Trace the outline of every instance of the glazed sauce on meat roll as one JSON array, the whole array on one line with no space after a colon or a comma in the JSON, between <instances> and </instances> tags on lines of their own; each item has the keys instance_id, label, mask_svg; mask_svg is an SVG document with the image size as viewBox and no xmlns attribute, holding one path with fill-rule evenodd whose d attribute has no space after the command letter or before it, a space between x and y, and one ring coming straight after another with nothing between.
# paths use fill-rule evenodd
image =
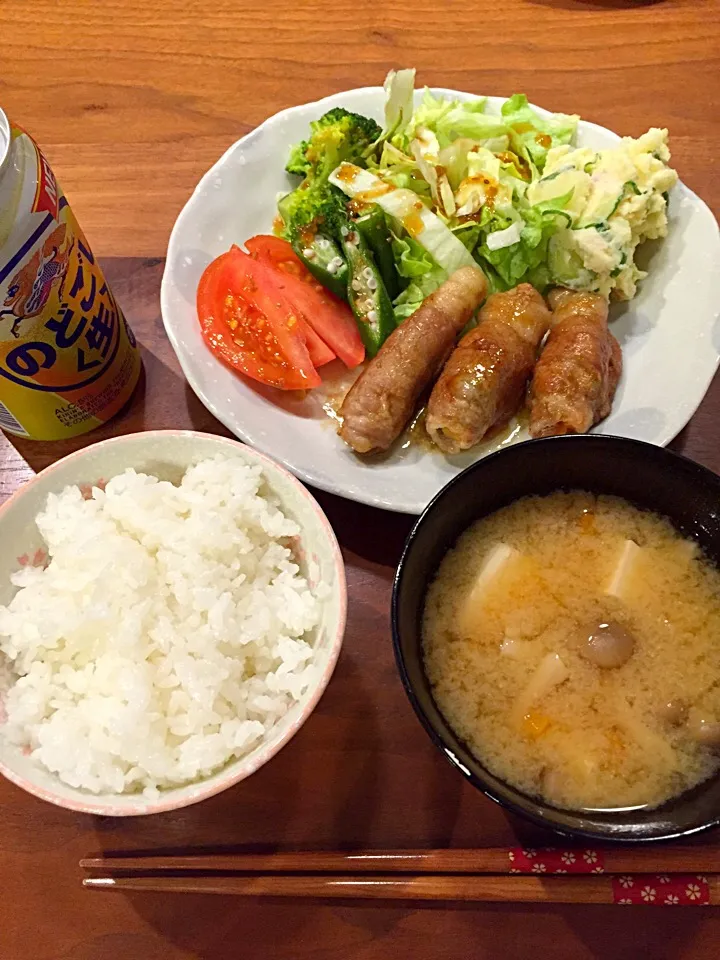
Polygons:
<instances>
[{"instance_id":1,"label":"glazed sauce on meat roll","mask_svg":"<svg viewBox=\"0 0 720 960\"><path fill-rule=\"evenodd\" d=\"M609 414L622 369L621 348L607 326L608 304L605 298L597 294L560 289L550 292L549 301L553 311L551 330L535 369L530 392L530 433L534 438L565 434L584 433Z\"/></svg>"},{"instance_id":2,"label":"glazed sauce on meat roll","mask_svg":"<svg viewBox=\"0 0 720 960\"><path fill-rule=\"evenodd\" d=\"M441 450L452 455L474 446L492 429L508 421L518 410L523 402L527 383L535 363L538 347L549 326L550 314L541 295L529 284L521 284L513 289L491 295L480 312L478 325L463 338L453 352L433 390L428 404L427 427L429 435Z\"/></svg>"},{"instance_id":3,"label":"glazed sauce on meat roll","mask_svg":"<svg viewBox=\"0 0 720 960\"><path fill-rule=\"evenodd\" d=\"M485 297L488 288L485 276L479 268L468 266L458 270L422 303L420 307L393 332L347 394L340 411L343 421L339 434L358 454L387 450L400 434L411 418L421 395L437 375L452 349L457 337Z\"/></svg>"}]
</instances>

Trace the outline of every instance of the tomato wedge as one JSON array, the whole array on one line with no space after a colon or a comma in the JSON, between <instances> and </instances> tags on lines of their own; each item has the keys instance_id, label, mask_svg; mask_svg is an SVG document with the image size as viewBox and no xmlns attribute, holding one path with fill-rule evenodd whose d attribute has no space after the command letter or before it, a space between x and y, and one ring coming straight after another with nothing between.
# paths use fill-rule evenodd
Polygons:
<instances>
[{"instance_id":1,"label":"tomato wedge","mask_svg":"<svg viewBox=\"0 0 720 960\"><path fill-rule=\"evenodd\" d=\"M323 366L336 358L335 354L330 348L318 335L310 325L301 315L298 315L298 323L308 351L313 366L317 368Z\"/></svg>"},{"instance_id":2,"label":"tomato wedge","mask_svg":"<svg viewBox=\"0 0 720 960\"><path fill-rule=\"evenodd\" d=\"M275 296L259 287L258 264L234 246L210 264L203 273L197 290L197 309L203 337L210 348L226 363L257 381L282 389L306 389L320 385L321 380L312 362L297 317L282 297Z\"/></svg>"},{"instance_id":3,"label":"tomato wedge","mask_svg":"<svg viewBox=\"0 0 720 960\"><path fill-rule=\"evenodd\" d=\"M328 345L324 342L301 314L297 308L285 298L282 289L276 282L276 278L273 271L266 269L259 273L257 266L241 249L234 245L233 249L237 264L241 262L243 270L253 277L254 282L261 291L273 296L278 304L283 303L282 309L285 314L294 314L296 318L300 332L305 342L313 366L317 367L322 366L335 359L335 354ZM253 294L249 294L251 300Z\"/></svg>"},{"instance_id":4,"label":"tomato wedge","mask_svg":"<svg viewBox=\"0 0 720 960\"><path fill-rule=\"evenodd\" d=\"M336 357L333 351L318 335L295 305L286 297L281 278L275 269L267 263L252 258L235 245L232 249L235 258L230 268L240 272L236 283L243 291L243 296L262 313L279 311L282 316L291 318L291 325L296 326L306 345L312 362L314 366L323 365Z\"/></svg>"},{"instance_id":5,"label":"tomato wedge","mask_svg":"<svg viewBox=\"0 0 720 960\"><path fill-rule=\"evenodd\" d=\"M257 235L246 241L245 245L250 253L260 259L266 259L281 268L285 265L289 272L296 272L300 277L306 269L303 263L295 253L291 245L288 241L273 235Z\"/></svg>"},{"instance_id":6,"label":"tomato wedge","mask_svg":"<svg viewBox=\"0 0 720 960\"><path fill-rule=\"evenodd\" d=\"M245 245L253 257L262 263L272 267L281 280L281 289L287 299L350 370L358 365L365 359L365 349L350 308L324 288L310 273L296 255L287 241L273 236L258 235L248 240Z\"/></svg>"},{"instance_id":7,"label":"tomato wedge","mask_svg":"<svg viewBox=\"0 0 720 960\"><path fill-rule=\"evenodd\" d=\"M336 355L332 350L321 338L307 321L302 317L298 316L300 327L306 342L312 363L316 367L322 366L335 359ZM301 261L294 254L291 247L286 241L273 237L267 237L272 241L277 240L282 253L285 253L285 248L289 249L290 253L296 260L299 267L303 270L305 269ZM256 257L256 259L265 259Z\"/></svg>"}]
</instances>

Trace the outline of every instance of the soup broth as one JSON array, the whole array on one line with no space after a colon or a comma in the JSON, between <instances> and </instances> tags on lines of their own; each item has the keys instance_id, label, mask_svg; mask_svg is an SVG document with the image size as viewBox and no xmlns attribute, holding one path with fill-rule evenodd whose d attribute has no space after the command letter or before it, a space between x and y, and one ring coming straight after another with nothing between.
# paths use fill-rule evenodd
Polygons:
<instances>
[{"instance_id":1,"label":"soup broth","mask_svg":"<svg viewBox=\"0 0 720 960\"><path fill-rule=\"evenodd\" d=\"M437 705L455 731L484 765L502 779L557 806L574 809L658 805L711 776L720 768L720 572L664 518L645 512L620 499L577 492L525 498L472 525L444 558L426 597L423 628L424 665Z\"/></svg>"}]
</instances>

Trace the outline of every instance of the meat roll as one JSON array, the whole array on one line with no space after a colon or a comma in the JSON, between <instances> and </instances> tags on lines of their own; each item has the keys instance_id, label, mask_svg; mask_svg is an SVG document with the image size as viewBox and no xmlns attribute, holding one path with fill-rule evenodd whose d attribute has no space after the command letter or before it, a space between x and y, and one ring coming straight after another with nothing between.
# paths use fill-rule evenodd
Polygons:
<instances>
[{"instance_id":1,"label":"meat roll","mask_svg":"<svg viewBox=\"0 0 720 960\"><path fill-rule=\"evenodd\" d=\"M486 278L479 268L468 266L461 268L424 301L420 307L393 332L347 394L340 411L343 421L339 434L358 454L387 450L409 421L421 394L438 373L451 351L457 336L487 294Z\"/></svg>"},{"instance_id":2,"label":"meat roll","mask_svg":"<svg viewBox=\"0 0 720 960\"><path fill-rule=\"evenodd\" d=\"M538 346L549 326L550 314L541 295L529 284L522 284L509 291L493 294L482 309L478 325L463 338L452 354L432 392L427 408L426 425L430 437L445 453L453 454L469 448L481 440L490 428L503 423L516 413L523 401L527 383L535 363Z\"/></svg>"},{"instance_id":3,"label":"meat roll","mask_svg":"<svg viewBox=\"0 0 720 960\"><path fill-rule=\"evenodd\" d=\"M549 300L553 313L551 331L536 366L530 392L530 433L534 438L573 433L584 433L609 414L622 369L622 358L620 345L607 327L608 305L606 299L598 294L561 289L550 292Z\"/></svg>"}]
</instances>

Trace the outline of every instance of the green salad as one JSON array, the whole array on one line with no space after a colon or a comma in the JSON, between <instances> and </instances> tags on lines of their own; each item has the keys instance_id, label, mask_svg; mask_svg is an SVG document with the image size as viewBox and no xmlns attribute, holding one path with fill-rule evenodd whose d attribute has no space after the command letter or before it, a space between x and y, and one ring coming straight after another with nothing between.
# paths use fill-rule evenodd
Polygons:
<instances>
[{"instance_id":1,"label":"green salad","mask_svg":"<svg viewBox=\"0 0 720 960\"><path fill-rule=\"evenodd\" d=\"M460 266L479 265L488 277L490 291L504 290L526 281L542 292L552 285L591 290L629 300L644 275L634 263L635 247L645 239L664 236L667 231L667 192L678 177L668 164L667 130L653 129L638 139L624 138L616 147L600 150L574 147L578 116L538 113L520 93L503 102L499 115L488 111L486 98L464 101L435 96L427 88L416 106L414 102L414 69L388 74L384 125L341 108L333 109L311 125L308 139L293 146L285 169L301 178L297 188L279 200L279 230L321 284L350 303L368 352L373 355L391 331Z\"/></svg>"}]
</instances>

